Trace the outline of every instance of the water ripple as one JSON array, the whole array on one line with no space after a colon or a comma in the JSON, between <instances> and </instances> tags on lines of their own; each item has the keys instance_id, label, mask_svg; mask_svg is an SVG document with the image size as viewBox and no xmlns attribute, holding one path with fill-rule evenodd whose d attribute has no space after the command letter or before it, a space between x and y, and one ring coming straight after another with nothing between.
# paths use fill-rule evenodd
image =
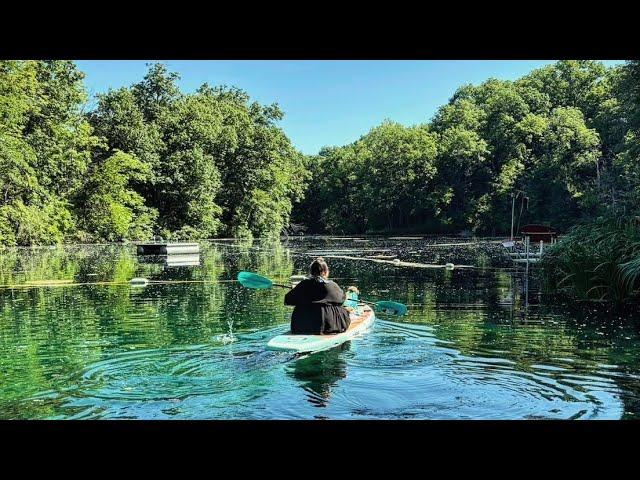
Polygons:
<instances>
[{"instance_id":1,"label":"water ripple","mask_svg":"<svg viewBox=\"0 0 640 480\"><path fill-rule=\"evenodd\" d=\"M200 267L174 269L139 262L134 252L118 247L59 250L50 261L31 253L15 260L14 270L20 282L64 267L79 280L95 282L138 276L167 282L134 289L125 284L0 291L0 418L160 418L284 418L573 419L634 418L640 407L640 334L624 321L609 325L597 312L583 317L563 306L524 305L522 272L501 267L492 246L435 247L433 239L409 241L373 238L361 246L343 239L290 239L280 245L234 242L203 243ZM331 258L331 272L341 285L357 284L371 301L390 299L411 305L407 317L398 318L381 315L370 332L335 349L302 356L265 350L269 338L287 331L291 310L283 305L284 289L257 291L245 289L232 281L237 270L254 270L282 282L308 269L309 251L345 250L361 258L375 252L421 263L485 265L491 268L461 269L413 269L359 260Z\"/></svg>"}]
</instances>

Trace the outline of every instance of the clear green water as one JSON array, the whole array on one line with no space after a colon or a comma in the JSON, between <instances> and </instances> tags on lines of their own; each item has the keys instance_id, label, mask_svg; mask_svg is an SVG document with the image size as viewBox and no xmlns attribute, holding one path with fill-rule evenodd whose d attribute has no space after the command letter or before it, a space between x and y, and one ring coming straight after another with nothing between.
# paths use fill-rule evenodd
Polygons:
<instances>
[{"instance_id":1,"label":"clear green water","mask_svg":"<svg viewBox=\"0 0 640 480\"><path fill-rule=\"evenodd\" d=\"M640 338L636 320L598 312L578 312L568 307L545 305L532 282L526 299L522 271L513 270L495 245L434 247L432 241L316 239L271 243L210 242L201 244L200 266L172 267L137 259L133 247L103 246L8 250L0 253L0 323L0 419L54 418L203 419L415 418L420 419L605 419L636 418L640 412ZM287 331L290 310L283 306L284 290L248 291L233 281L239 270L252 270L282 281L304 271L315 254L325 254L333 276L341 286L359 285L363 298L396 300L409 304L409 315L401 319L380 316L370 333L338 348L304 357L264 350L270 337ZM402 267L369 261L331 258L331 254L358 257L389 254L411 262L468 264L479 268L453 270ZM71 280L88 285L17 287L7 286L50 279ZM134 289L126 283L135 276L155 280L190 280L202 282L152 284ZM441 243L461 240L437 239Z\"/></svg>"}]
</instances>

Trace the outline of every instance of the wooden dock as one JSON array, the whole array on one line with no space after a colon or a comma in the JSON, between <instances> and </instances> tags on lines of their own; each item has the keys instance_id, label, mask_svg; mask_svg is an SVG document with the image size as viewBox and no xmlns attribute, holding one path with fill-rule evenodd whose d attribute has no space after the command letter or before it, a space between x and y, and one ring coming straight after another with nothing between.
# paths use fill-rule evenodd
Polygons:
<instances>
[{"instance_id":1,"label":"wooden dock","mask_svg":"<svg viewBox=\"0 0 640 480\"><path fill-rule=\"evenodd\" d=\"M512 241L508 241L502 243L506 250L508 255L514 263L520 264L524 264L528 267L530 264L534 264L539 262L543 254L544 248L544 242L540 240L538 251L531 250L531 245L529 237L525 237L523 244L524 244L524 251L520 251L516 249L516 242Z\"/></svg>"}]
</instances>

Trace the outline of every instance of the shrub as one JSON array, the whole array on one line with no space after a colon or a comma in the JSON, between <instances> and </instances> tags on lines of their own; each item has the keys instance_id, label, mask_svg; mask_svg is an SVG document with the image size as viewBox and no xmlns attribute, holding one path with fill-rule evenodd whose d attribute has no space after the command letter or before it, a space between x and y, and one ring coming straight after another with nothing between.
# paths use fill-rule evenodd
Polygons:
<instances>
[{"instance_id":1,"label":"shrub","mask_svg":"<svg viewBox=\"0 0 640 480\"><path fill-rule=\"evenodd\" d=\"M612 301L619 304L637 300L640 296L638 290L640 279L640 227L635 219L600 218L592 222L579 225L575 227L544 254L541 264L541 273L544 285L547 290L562 293L575 298L586 300Z\"/></svg>"}]
</instances>

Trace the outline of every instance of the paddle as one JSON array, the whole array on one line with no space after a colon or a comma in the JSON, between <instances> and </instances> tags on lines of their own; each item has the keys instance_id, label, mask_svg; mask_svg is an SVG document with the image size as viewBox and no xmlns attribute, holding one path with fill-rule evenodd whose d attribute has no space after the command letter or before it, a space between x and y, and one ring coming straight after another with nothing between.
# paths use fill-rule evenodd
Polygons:
<instances>
[{"instance_id":1,"label":"paddle","mask_svg":"<svg viewBox=\"0 0 640 480\"><path fill-rule=\"evenodd\" d=\"M251 272L242 271L238 273L237 278L240 284L246 288L259 289L268 289L274 287L292 288L292 286L273 282L271 279L265 277ZM374 308L388 314L401 316L407 314L407 306L401 303L389 301L383 301L373 302L361 299L357 300L361 302L375 307Z\"/></svg>"}]
</instances>

